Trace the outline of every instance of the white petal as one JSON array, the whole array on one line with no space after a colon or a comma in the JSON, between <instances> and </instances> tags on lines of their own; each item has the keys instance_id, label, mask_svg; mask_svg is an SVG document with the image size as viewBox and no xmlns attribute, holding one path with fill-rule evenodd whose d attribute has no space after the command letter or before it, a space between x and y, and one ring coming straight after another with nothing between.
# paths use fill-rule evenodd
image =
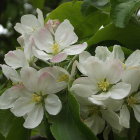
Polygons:
<instances>
[{"instance_id":1,"label":"white petal","mask_svg":"<svg viewBox=\"0 0 140 140\"><path fill-rule=\"evenodd\" d=\"M140 50L137 50L133 52L127 59L125 63L126 65L131 67L134 66L139 66L140 64Z\"/></svg>"},{"instance_id":2,"label":"white petal","mask_svg":"<svg viewBox=\"0 0 140 140\"><path fill-rule=\"evenodd\" d=\"M6 65L1 65L2 69L2 70L4 74L7 78L8 79L9 79L14 83L21 82L21 79L17 71L14 69Z\"/></svg>"},{"instance_id":3,"label":"white petal","mask_svg":"<svg viewBox=\"0 0 140 140\"><path fill-rule=\"evenodd\" d=\"M26 128L32 129L33 128L37 127L41 122L43 118L44 113L42 105L35 105L33 109L30 113L27 114L27 119L26 117L24 124L22 125Z\"/></svg>"},{"instance_id":4,"label":"white petal","mask_svg":"<svg viewBox=\"0 0 140 140\"><path fill-rule=\"evenodd\" d=\"M52 53L53 49L52 51L52 47L54 43L53 38L51 34L47 28L43 28L41 29L37 32L36 33L33 38L36 46L39 50L43 50L47 52L48 53Z\"/></svg>"},{"instance_id":5,"label":"white petal","mask_svg":"<svg viewBox=\"0 0 140 140\"><path fill-rule=\"evenodd\" d=\"M122 100L117 100L109 98L108 99L103 101L104 106L111 110L115 111L119 111L121 108L124 101Z\"/></svg>"},{"instance_id":6,"label":"white petal","mask_svg":"<svg viewBox=\"0 0 140 140\"><path fill-rule=\"evenodd\" d=\"M113 99L122 99L128 96L130 92L131 88L131 85L129 84L123 83L125 82L121 82L115 85L110 89L111 97Z\"/></svg>"},{"instance_id":7,"label":"white petal","mask_svg":"<svg viewBox=\"0 0 140 140\"><path fill-rule=\"evenodd\" d=\"M97 86L92 83L88 77L83 77L76 79L73 84L71 88L71 91L73 91L79 96L85 97L89 97L90 95L95 94L99 91L98 90Z\"/></svg>"},{"instance_id":8,"label":"white petal","mask_svg":"<svg viewBox=\"0 0 140 140\"><path fill-rule=\"evenodd\" d=\"M105 126L105 121L97 115L94 115L85 120L84 121L89 128L90 126L90 128L94 133L96 135L102 132Z\"/></svg>"},{"instance_id":9,"label":"white petal","mask_svg":"<svg viewBox=\"0 0 140 140\"><path fill-rule=\"evenodd\" d=\"M21 23L16 23L16 25L14 27L15 30L21 34L25 33L25 31Z\"/></svg>"},{"instance_id":10,"label":"white petal","mask_svg":"<svg viewBox=\"0 0 140 140\"><path fill-rule=\"evenodd\" d=\"M130 93L135 92L138 90L140 83L140 68L136 67L131 69L126 69L123 74L122 79L123 82L131 84L131 89Z\"/></svg>"},{"instance_id":11,"label":"white petal","mask_svg":"<svg viewBox=\"0 0 140 140\"><path fill-rule=\"evenodd\" d=\"M58 98L59 97L54 94L51 94L50 96L49 94L45 100L45 107L48 113L52 115L57 115L60 111L62 107L62 105L60 99Z\"/></svg>"},{"instance_id":12,"label":"white petal","mask_svg":"<svg viewBox=\"0 0 140 140\"><path fill-rule=\"evenodd\" d=\"M110 60L106 63L108 63L108 69L107 73L106 78L107 79L109 83L113 84L119 81L121 78L123 71L122 63L118 60Z\"/></svg>"},{"instance_id":13,"label":"white petal","mask_svg":"<svg viewBox=\"0 0 140 140\"><path fill-rule=\"evenodd\" d=\"M113 127L115 129L120 131L122 128L122 127L119 123L119 116L114 112L110 110L102 110L101 113L102 111L102 116L107 122L107 123L111 125L111 127Z\"/></svg>"},{"instance_id":14,"label":"white petal","mask_svg":"<svg viewBox=\"0 0 140 140\"><path fill-rule=\"evenodd\" d=\"M130 120L130 114L128 109L126 105L123 105L120 111L120 117L119 121L120 125L121 125L126 128L129 128L130 126L129 122Z\"/></svg>"},{"instance_id":15,"label":"white petal","mask_svg":"<svg viewBox=\"0 0 140 140\"><path fill-rule=\"evenodd\" d=\"M83 51L79 56L79 61L80 63L84 62L87 58L91 56L91 54L89 52L85 51Z\"/></svg>"},{"instance_id":16,"label":"white petal","mask_svg":"<svg viewBox=\"0 0 140 140\"><path fill-rule=\"evenodd\" d=\"M21 18L21 24L22 24L31 28L35 28L39 26L40 25L38 20L37 19L34 15L29 14L27 15L23 15Z\"/></svg>"},{"instance_id":17,"label":"white petal","mask_svg":"<svg viewBox=\"0 0 140 140\"><path fill-rule=\"evenodd\" d=\"M119 45L114 45L112 54L111 54L110 58L117 59L121 61L122 62L123 62L125 58L124 55L123 51Z\"/></svg>"},{"instance_id":18,"label":"white petal","mask_svg":"<svg viewBox=\"0 0 140 140\"><path fill-rule=\"evenodd\" d=\"M78 38L76 34L75 34L73 30L74 30L73 26L71 24L68 20L64 20L58 27L55 33L55 39L58 44L60 44L61 47L65 47L60 49L64 49L64 48L73 44L77 42Z\"/></svg>"},{"instance_id":19,"label":"white petal","mask_svg":"<svg viewBox=\"0 0 140 140\"><path fill-rule=\"evenodd\" d=\"M86 69L87 73L88 77L89 77L94 81L96 81L96 83L101 81L101 80L105 79L108 71L108 65L105 63L95 58L92 57L87 60L91 60L87 63L86 67L87 71Z\"/></svg>"},{"instance_id":20,"label":"white petal","mask_svg":"<svg viewBox=\"0 0 140 140\"><path fill-rule=\"evenodd\" d=\"M7 65L8 65L16 69L16 68L25 67L23 66L28 66L28 63L26 59L23 51L21 50L17 50L13 51L10 51L5 55L5 59L4 59Z\"/></svg>"},{"instance_id":21,"label":"white petal","mask_svg":"<svg viewBox=\"0 0 140 140\"><path fill-rule=\"evenodd\" d=\"M43 51L35 49L33 50L34 56L35 56L40 59L46 61L50 59L52 59L53 56L48 54Z\"/></svg>"},{"instance_id":22,"label":"white petal","mask_svg":"<svg viewBox=\"0 0 140 140\"><path fill-rule=\"evenodd\" d=\"M89 99L88 100L94 104L99 105L104 105L103 101L96 99L96 97L92 96L87 98Z\"/></svg>"},{"instance_id":23,"label":"white petal","mask_svg":"<svg viewBox=\"0 0 140 140\"><path fill-rule=\"evenodd\" d=\"M63 53L60 53L54 56L50 61L54 63L58 63L63 61L67 58L67 54L62 52Z\"/></svg>"},{"instance_id":24,"label":"white petal","mask_svg":"<svg viewBox=\"0 0 140 140\"><path fill-rule=\"evenodd\" d=\"M43 69L42 68L39 72L38 70L39 76L38 80L37 78L38 82L37 80L38 84L36 85L38 85L38 89L36 90L41 91L47 91L48 87L49 89L53 89L56 85L54 77L51 75L49 75L51 74Z\"/></svg>"},{"instance_id":25,"label":"white petal","mask_svg":"<svg viewBox=\"0 0 140 140\"><path fill-rule=\"evenodd\" d=\"M29 91L33 91L33 92L37 91L38 87L38 80L37 82L38 78L38 74L36 70L34 68L30 67L25 67L27 68L22 68L20 74L21 74L21 78L23 82L23 83L25 86Z\"/></svg>"},{"instance_id":26,"label":"white petal","mask_svg":"<svg viewBox=\"0 0 140 140\"><path fill-rule=\"evenodd\" d=\"M83 44L79 44L70 46L63 50L63 52L64 52L68 55L74 55L82 53L86 48L87 47L87 43L85 41Z\"/></svg>"},{"instance_id":27,"label":"white petal","mask_svg":"<svg viewBox=\"0 0 140 140\"><path fill-rule=\"evenodd\" d=\"M140 122L140 105L133 105L132 108L133 108L135 117L138 122Z\"/></svg>"},{"instance_id":28,"label":"white petal","mask_svg":"<svg viewBox=\"0 0 140 140\"><path fill-rule=\"evenodd\" d=\"M11 111L14 115L19 117L24 116L24 115L32 110L35 104L36 103L31 102L31 99L30 99L26 97L22 97L17 100L16 101L14 104L12 109L11 110Z\"/></svg>"},{"instance_id":29,"label":"white petal","mask_svg":"<svg viewBox=\"0 0 140 140\"><path fill-rule=\"evenodd\" d=\"M96 48L95 53L95 57L98 57L100 60L105 61L107 58L107 56L108 58L111 53L108 49L107 47L99 46L97 47Z\"/></svg>"},{"instance_id":30,"label":"white petal","mask_svg":"<svg viewBox=\"0 0 140 140\"><path fill-rule=\"evenodd\" d=\"M43 14L41 10L37 8L37 10L36 10L38 14L38 20L41 26L43 27L44 23L44 19Z\"/></svg>"},{"instance_id":31,"label":"white petal","mask_svg":"<svg viewBox=\"0 0 140 140\"><path fill-rule=\"evenodd\" d=\"M16 100L18 98L24 94L24 87L21 85L18 85L14 86L11 88L5 91L0 97L0 109L7 109L13 107L13 104Z\"/></svg>"}]
</instances>

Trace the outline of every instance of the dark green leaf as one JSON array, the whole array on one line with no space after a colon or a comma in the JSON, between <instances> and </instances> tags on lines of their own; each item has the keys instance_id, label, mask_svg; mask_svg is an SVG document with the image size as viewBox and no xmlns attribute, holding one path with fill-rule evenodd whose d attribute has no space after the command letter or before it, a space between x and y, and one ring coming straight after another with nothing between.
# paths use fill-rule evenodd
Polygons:
<instances>
[{"instance_id":1,"label":"dark green leaf","mask_svg":"<svg viewBox=\"0 0 140 140\"><path fill-rule=\"evenodd\" d=\"M1 134L0 135L0 140L5 140L4 136Z\"/></svg>"},{"instance_id":2,"label":"dark green leaf","mask_svg":"<svg viewBox=\"0 0 140 140\"><path fill-rule=\"evenodd\" d=\"M12 127L14 120L15 117L13 115L9 110L0 110L0 133L4 136L6 137L7 136L9 132Z\"/></svg>"},{"instance_id":3,"label":"dark green leaf","mask_svg":"<svg viewBox=\"0 0 140 140\"><path fill-rule=\"evenodd\" d=\"M75 30L80 39L84 39L89 37L95 34L100 27L102 25L107 22L108 18L108 15L100 12L102 11L97 10L93 13L87 16L86 17L82 15L81 10L81 6L83 2L77 1L79 2L72 3L74 2L68 2L61 5L53 11L50 14L47 18L46 21L49 19L60 19L58 20L63 21L65 19L71 20L70 21L75 28Z\"/></svg>"},{"instance_id":4,"label":"dark green leaf","mask_svg":"<svg viewBox=\"0 0 140 140\"><path fill-rule=\"evenodd\" d=\"M63 106L63 108L60 114L52 120L52 124L51 129L52 133L56 139L57 140L97 140L97 139L89 129L90 128L87 128L85 124L83 124L80 118L79 113L79 106L77 102L74 97L70 94L69 93L67 101Z\"/></svg>"},{"instance_id":5,"label":"dark green leaf","mask_svg":"<svg viewBox=\"0 0 140 140\"><path fill-rule=\"evenodd\" d=\"M30 138L30 130L24 128L23 125L24 119L22 118L15 118L14 121L13 125L6 139L7 140L29 140Z\"/></svg>"},{"instance_id":6,"label":"dark green leaf","mask_svg":"<svg viewBox=\"0 0 140 140\"><path fill-rule=\"evenodd\" d=\"M140 6L140 0L111 0L111 13L110 11L111 17L113 21L117 27L125 27L125 26L129 21L132 15Z\"/></svg>"},{"instance_id":7,"label":"dark green leaf","mask_svg":"<svg viewBox=\"0 0 140 140\"><path fill-rule=\"evenodd\" d=\"M126 48L134 50L139 48L140 46L140 36L139 38L140 30L140 26L138 25L130 24L126 27L122 29L120 28L115 27L113 24L109 24L111 25L108 25L104 28L100 30L90 39L88 41L89 46L92 46L98 43L108 41L116 41L121 44L122 44L122 46L126 47Z\"/></svg>"}]
</instances>

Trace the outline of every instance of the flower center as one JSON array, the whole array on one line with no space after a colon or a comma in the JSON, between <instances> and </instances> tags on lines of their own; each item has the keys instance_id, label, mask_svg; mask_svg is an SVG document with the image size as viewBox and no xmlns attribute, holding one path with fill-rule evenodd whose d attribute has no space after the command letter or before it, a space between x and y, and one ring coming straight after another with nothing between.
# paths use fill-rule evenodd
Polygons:
<instances>
[{"instance_id":1,"label":"flower center","mask_svg":"<svg viewBox=\"0 0 140 140\"><path fill-rule=\"evenodd\" d=\"M60 49L59 44L55 43L52 45L53 54L55 55L58 54Z\"/></svg>"},{"instance_id":2,"label":"flower center","mask_svg":"<svg viewBox=\"0 0 140 140\"><path fill-rule=\"evenodd\" d=\"M88 107L89 109L89 115L95 115L99 114L100 110L99 112L99 107L95 106L90 106Z\"/></svg>"},{"instance_id":3,"label":"flower center","mask_svg":"<svg viewBox=\"0 0 140 140\"><path fill-rule=\"evenodd\" d=\"M136 98L131 96L132 97L128 97L127 100L128 105L130 105L130 106L134 104L137 104L137 99Z\"/></svg>"},{"instance_id":4,"label":"flower center","mask_svg":"<svg viewBox=\"0 0 140 140\"><path fill-rule=\"evenodd\" d=\"M62 74L64 75L61 75L57 81L60 82L64 81L68 81L69 80L69 76L66 74Z\"/></svg>"},{"instance_id":5,"label":"flower center","mask_svg":"<svg viewBox=\"0 0 140 140\"><path fill-rule=\"evenodd\" d=\"M109 83L105 78L104 80L103 80L99 82L98 83L98 87L104 92L106 92L108 89L110 84Z\"/></svg>"},{"instance_id":6,"label":"flower center","mask_svg":"<svg viewBox=\"0 0 140 140\"><path fill-rule=\"evenodd\" d=\"M42 100L42 96L40 95L38 95L34 93L32 96L32 101L38 103L40 103Z\"/></svg>"}]
</instances>

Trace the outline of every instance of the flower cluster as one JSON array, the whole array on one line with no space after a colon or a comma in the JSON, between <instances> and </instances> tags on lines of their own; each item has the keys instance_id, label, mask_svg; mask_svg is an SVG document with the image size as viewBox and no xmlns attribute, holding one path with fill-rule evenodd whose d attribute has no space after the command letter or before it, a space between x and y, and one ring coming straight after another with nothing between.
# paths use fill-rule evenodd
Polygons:
<instances>
[{"instance_id":1,"label":"flower cluster","mask_svg":"<svg viewBox=\"0 0 140 140\"><path fill-rule=\"evenodd\" d=\"M95 56L91 56L89 52L84 51L83 53L79 55L79 62L77 62L77 66L79 70L82 74L82 76L74 81L71 89L75 94L78 100L81 105L81 115L84 121L92 130L95 134L99 134L104 130L105 134L112 128L116 132L121 132L125 128L130 128L130 112L132 108L136 119L140 123L140 92L139 88L140 84L140 50L135 51L125 60L123 51L120 46L115 45L112 52L106 47L97 47L95 51Z\"/></svg>"},{"instance_id":2,"label":"flower cluster","mask_svg":"<svg viewBox=\"0 0 140 140\"><path fill-rule=\"evenodd\" d=\"M57 93L67 88L71 75L63 68L58 66L65 60L67 62L68 55L75 55L80 53L84 51L87 46L86 41L82 44L76 44L78 38L74 31L74 28L71 24L67 19L60 23L60 20L49 20L45 24L42 12L37 8L38 18L33 15L25 15L21 17L21 23L17 23L14 29L22 35L17 39L21 47L7 53L4 59L6 64L1 65L2 70L5 76L12 82L12 86L3 93L0 97L0 109L10 109L14 115L19 117L23 116L25 118L24 127L29 128L34 128L40 124L46 111L51 115L57 115L60 111L62 107L61 101L57 95ZM47 67L40 68L35 64L39 61L37 60L45 62Z\"/></svg>"},{"instance_id":3,"label":"flower cluster","mask_svg":"<svg viewBox=\"0 0 140 140\"><path fill-rule=\"evenodd\" d=\"M75 96L80 105L82 119L91 129L96 135L104 131L104 135L107 135L111 129L116 132L120 132L126 128L130 128L130 114L132 109L136 119L139 123L140 121L140 50L135 51L125 60L124 52L122 50L120 46L113 46L113 51L111 51L106 47L97 46L94 57L89 52L85 51L88 43L77 44L78 38L70 21L66 19L61 22L58 20L49 20L45 24L42 12L37 8L38 18L33 15L25 15L21 17L21 23L17 23L14 29L22 35L17 39L21 47L7 53L4 59L6 64L0 65L4 74L12 83L10 88L6 90L0 97L0 109L9 109L15 116L19 117L23 116L25 120L24 127L32 129L38 126L41 122L46 112L50 115L56 115L62 110L62 103L59 97L59 92L65 92L68 90L72 92ZM77 55L79 55L79 61L74 61L77 59ZM79 71L76 73L76 67ZM77 80L73 78L78 77Z\"/></svg>"}]
</instances>

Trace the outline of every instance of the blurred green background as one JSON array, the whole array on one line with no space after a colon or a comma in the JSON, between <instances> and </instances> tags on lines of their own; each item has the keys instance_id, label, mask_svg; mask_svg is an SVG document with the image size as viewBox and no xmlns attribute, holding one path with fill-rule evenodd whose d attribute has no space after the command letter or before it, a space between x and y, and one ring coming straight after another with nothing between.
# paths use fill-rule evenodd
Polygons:
<instances>
[{"instance_id":1,"label":"blurred green background","mask_svg":"<svg viewBox=\"0 0 140 140\"><path fill-rule=\"evenodd\" d=\"M17 38L19 35L13 28L17 22L20 22L20 19L22 15L29 14L36 14L36 8L40 8L43 12L45 18L47 14L47 13L51 12L54 9L59 5L62 3L69 1L71 0L0 0L0 62L1 64L4 63L3 60L4 54L8 52L10 50L14 50L18 45Z\"/></svg>"}]
</instances>

